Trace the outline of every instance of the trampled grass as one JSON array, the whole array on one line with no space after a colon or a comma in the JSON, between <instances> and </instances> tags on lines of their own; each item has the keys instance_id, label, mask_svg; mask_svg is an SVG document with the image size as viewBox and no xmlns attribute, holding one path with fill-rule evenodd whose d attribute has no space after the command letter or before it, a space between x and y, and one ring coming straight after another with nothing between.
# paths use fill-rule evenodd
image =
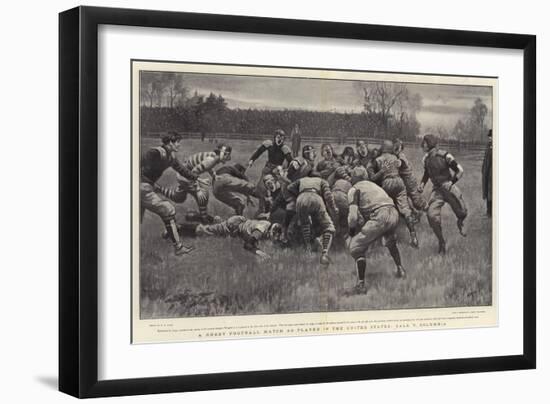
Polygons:
<instances>
[{"instance_id":1,"label":"trampled grass","mask_svg":"<svg viewBox=\"0 0 550 404\"><path fill-rule=\"evenodd\" d=\"M469 212L467 223L468 236L464 238L458 233L455 216L447 205L443 211L443 223L448 249L446 256L438 256L436 239L423 216L417 230L421 247L416 250L408 246L408 235L403 222L399 230L399 244L403 262L408 274L406 279L397 279L393 277L394 265L385 248L380 245L372 248L367 257L367 275L369 290L365 296L349 293L356 281L353 259L344 251L334 251L331 255L333 263L327 268L318 265L318 255L308 255L299 249L281 250L266 242L261 246L273 259L262 262L242 248L244 243L238 239L209 238L184 240L197 248L192 254L179 257L173 256L171 244L160 237L163 227L161 220L150 212L146 212L140 231L140 301L142 318L157 318L220 315L391 309L490 305L492 301L491 221L485 215L484 202L481 198L481 152L452 152L465 169L465 175L458 185L462 190ZM245 164L260 141L230 141L233 148L233 161ZM213 144L194 139L183 141L179 152L181 160L195 152L213 149ZM415 169L415 174L420 179L422 153L419 148L405 150ZM228 217L232 210L210 196L209 209L211 214ZM178 217L183 219L186 211L196 210L195 201L191 198L177 208ZM256 181L265 161L263 156L247 173L252 181ZM160 182L166 184L174 183L175 174L167 171ZM154 139L145 139L141 147L145 148L157 144ZM428 198L432 188L429 184L423 194ZM244 211L250 217L255 208Z\"/></svg>"}]
</instances>

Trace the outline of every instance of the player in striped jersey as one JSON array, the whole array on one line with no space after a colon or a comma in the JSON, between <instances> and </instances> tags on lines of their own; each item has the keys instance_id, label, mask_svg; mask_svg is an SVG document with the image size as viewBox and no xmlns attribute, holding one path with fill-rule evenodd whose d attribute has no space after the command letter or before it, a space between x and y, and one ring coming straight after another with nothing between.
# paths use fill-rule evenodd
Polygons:
<instances>
[{"instance_id":1,"label":"player in striped jersey","mask_svg":"<svg viewBox=\"0 0 550 404\"><path fill-rule=\"evenodd\" d=\"M158 191L176 203L184 203L190 193L196 201L199 211L199 218L203 223L211 222L211 217L208 215L207 208L209 197L208 187L210 183L202 179L195 179L189 176L178 174L177 178L178 182L178 186L169 188L165 187L158 187ZM218 164L223 164L231 159L231 147L221 144L212 152L203 152L195 153L183 162L183 166L193 174L193 176L198 177L206 172L210 174L212 181L215 181L216 176L213 170Z\"/></svg>"}]
</instances>

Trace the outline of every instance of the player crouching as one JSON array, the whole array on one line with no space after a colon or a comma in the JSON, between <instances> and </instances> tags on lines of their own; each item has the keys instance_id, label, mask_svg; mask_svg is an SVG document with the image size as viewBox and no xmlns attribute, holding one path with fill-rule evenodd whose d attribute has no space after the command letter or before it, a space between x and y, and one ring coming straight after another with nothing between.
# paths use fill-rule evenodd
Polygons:
<instances>
[{"instance_id":1,"label":"player crouching","mask_svg":"<svg viewBox=\"0 0 550 404\"><path fill-rule=\"evenodd\" d=\"M260 220L248 219L242 216L233 216L225 220L218 223L210 224L192 223L188 222L179 225L179 234L183 237L206 237L210 236L221 237L230 237L239 238L244 241L244 249L263 259L270 259L269 255L260 249L258 245L261 240L271 240L277 243L281 241L283 235L282 226L277 223L272 223L266 220Z\"/></svg>"},{"instance_id":2,"label":"player crouching","mask_svg":"<svg viewBox=\"0 0 550 404\"><path fill-rule=\"evenodd\" d=\"M366 293L365 277L366 265L366 253L370 245L382 236L385 240L385 244L397 267L396 277L404 278L406 274L401 262L400 252L397 246L395 231L399 222L399 213L396 208L393 201L381 187L368 180L368 175L364 167L356 167L352 173L352 187L348 194L349 209L348 224L351 238L349 242L349 251L355 262L358 280L355 290L360 293Z\"/></svg>"},{"instance_id":3,"label":"player crouching","mask_svg":"<svg viewBox=\"0 0 550 404\"><path fill-rule=\"evenodd\" d=\"M335 228L331 217L336 218L338 214L338 209L335 204L334 197L326 180L318 177L306 177L298 180L289 185L287 189L288 193L296 198L296 212L301 229L304 242L307 250L311 250L312 241L311 228L312 223L320 228L322 249L320 260L321 265L328 265L330 261L328 254L331 246Z\"/></svg>"}]
</instances>

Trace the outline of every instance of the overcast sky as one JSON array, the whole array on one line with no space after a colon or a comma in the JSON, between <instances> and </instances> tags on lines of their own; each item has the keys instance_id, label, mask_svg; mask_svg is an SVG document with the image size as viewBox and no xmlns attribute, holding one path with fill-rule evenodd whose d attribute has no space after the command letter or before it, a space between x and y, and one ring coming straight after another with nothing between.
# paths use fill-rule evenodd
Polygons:
<instances>
[{"instance_id":1,"label":"overcast sky","mask_svg":"<svg viewBox=\"0 0 550 404\"><path fill-rule=\"evenodd\" d=\"M363 110L363 94L360 86L352 81L294 78L260 77L227 75L193 74L184 73L184 84L192 94L195 90L203 94L213 93L222 95L226 100L230 108L287 109L299 109L346 112L359 112ZM432 126L441 125L451 129L458 119L467 115L476 98L480 97L489 108L488 125L492 127L492 91L491 87L423 84L408 84L410 93L419 93L423 100L423 106L417 117L424 129Z\"/></svg>"}]
</instances>

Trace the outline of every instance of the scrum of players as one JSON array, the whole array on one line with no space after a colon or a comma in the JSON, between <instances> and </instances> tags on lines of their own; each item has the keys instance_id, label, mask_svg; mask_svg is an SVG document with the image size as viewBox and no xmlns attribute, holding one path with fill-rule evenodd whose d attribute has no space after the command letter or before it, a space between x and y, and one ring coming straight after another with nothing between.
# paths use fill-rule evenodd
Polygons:
<instances>
[{"instance_id":1,"label":"scrum of players","mask_svg":"<svg viewBox=\"0 0 550 404\"><path fill-rule=\"evenodd\" d=\"M232 148L221 143L212 151L195 153L182 162L176 157L182 138L174 131L162 137L162 144L147 151L141 160L140 196L141 218L147 209L161 218L166 228L162 236L173 244L175 255L190 254L194 248L183 243L185 238L206 237L236 237L244 241L244 249L263 259L272 259L260 247L262 241L269 241L278 247L298 249L308 254L318 254L321 266L331 265L330 253L332 249L346 250L354 260L357 279L355 288L358 293L366 293L365 275L367 264L366 251L378 242L387 249L395 265L395 277L406 278L397 241L396 231L401 222L407 227L411 249L420 247L416 227L424 213L437 240L439 254L445 254L447 249L441 222L441 208L448 203L457 218L457 228L462 236L466 236L464 223L468 211L457 183L465 172L453 155L438 147L436 136L428 134L423 137L421 146L425 154L422 162L424 173L419 183L413 174L413 167L400 140L384 140L379 148L359 139L354 148L347 145L339 156L330 144L323 144L320 149L321 157L318 162L316 149L310 145L303 146L301 155L294 155L285 142L285 132L278 129L269 140L264 141L251 156L247 164L230 164ZM207 213L210 194L233 210L234 215L223 220ZM189 195L195 200L198 212L188 213L183 222L177 222L175 204L184 203ZM259 179L253 183L245 173L265 151L268 155ZM177 172L176 184L161 187L157 182L169 167ZM257 200L257 210L251 218L244 217L245 207L254 205L253 200ZM423 190L429 180L433 186L429 200L424 197Z\"/></svg>"}]
</instances>

